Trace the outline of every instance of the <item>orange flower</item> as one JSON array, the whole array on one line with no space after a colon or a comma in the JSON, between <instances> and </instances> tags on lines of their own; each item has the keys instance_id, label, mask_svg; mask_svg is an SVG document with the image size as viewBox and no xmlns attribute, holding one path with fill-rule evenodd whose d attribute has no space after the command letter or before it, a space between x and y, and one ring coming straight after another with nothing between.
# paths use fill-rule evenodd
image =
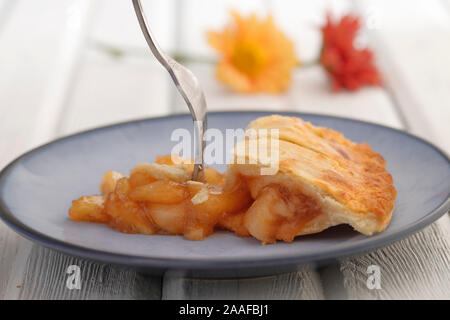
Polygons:
<instances>
[{"instance_id":1,"label":"orange flower","mask_svg":"<svg viewBox=\"0 0 450 320\"><path fill-rule=\"evenodd\" d=\"M378 71L373 63L372 52L368 49L359 50L354 47L354 40L360 26L358 18L347 15L342 18L338 23L334 23L331 18L328 14L326 25L322 27L323 46L320 61L332 79L332 87L335 92L343 88L354 91L365 85L378 85L382 82Z\"/></svg>"},{"instance_id":2,"label":"orange flower","mask_svg":"<svg viewBox=\"0 0 450 320\"><path fill-rule=\"evenodd\" d=\"M264 19L258 19L254 14L244 18L235 11L231 12L235 22L229 25L221 32L208 32L208 40L211 46L220 52L221 58L216 70L218 79L233 89L240 92L251 93L261 92L278 93L287 89L291 81L291 71L298 63L295 54L293 45L275 25L271 16Z\"/></svg>"}]
</instances>

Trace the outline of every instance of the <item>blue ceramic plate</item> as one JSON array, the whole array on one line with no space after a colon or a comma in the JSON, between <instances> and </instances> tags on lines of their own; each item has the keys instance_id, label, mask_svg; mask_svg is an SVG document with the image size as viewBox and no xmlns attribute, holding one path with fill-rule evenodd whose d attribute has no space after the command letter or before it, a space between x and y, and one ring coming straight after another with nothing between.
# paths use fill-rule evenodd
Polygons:
<instances>
[{"instance_id":1,"label":"blue ceramic plate","mask_svg":"<svg viewBox=\"0 0 450 320\"><path fill-rule=\"evenodd\" d=\"M389 172L393 175L398 193L391 222L385 231L370 237L359 234L348 227L336 227L315 235L299 237L291 243L280 243L263 246L254 238L240 238L230 232L218 232L203 241L189 241L180 236L151 236L122 234L102 224L72 222L67 213L72 200L84 195L98 193L98 184L104 172L111 169L126 172L140 162L152 162L157 155L169 154L175 143L170 140L171 132L177 128L191 128L192 123L189 115L181 115L135 121L96 129L57 140L27 153L14 161L3 170L0 176L0 217L13 229L24 236L45 246L71 254L110 263L124 264L156 272L172 269L196 273L205 276L244 276L268 274L292 270L301 263L323 260L364 252L385 245L419 230L432 222L450 209L450 167L449 158L437 148L422 140L406 133L389 128L364 122L327 116L287 113L319 125L340 131L351 140L368 143L386 159ZM270 113L254 112L210 113L208 123L210 128L244 128L251 120Z\"/></svg>"}]
</instances>

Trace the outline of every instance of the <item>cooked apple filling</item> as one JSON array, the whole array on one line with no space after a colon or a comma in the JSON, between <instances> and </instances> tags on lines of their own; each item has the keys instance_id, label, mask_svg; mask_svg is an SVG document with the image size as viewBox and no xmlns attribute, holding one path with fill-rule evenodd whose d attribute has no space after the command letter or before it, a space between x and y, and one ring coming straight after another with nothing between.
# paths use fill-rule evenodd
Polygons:
<instances>
[{"instance_id":1,"label":"cooked apple filling","mask_svg":"<svg viewBox=\"0 0 450 320\"><path fill-rule=\"evenodd\" d=\"M190 180L193 168L191 164L173 164L171 156L157 157L155 164L140 164L131 171L129 177L114 171L109 171L103 176L100 186L101 195L85 196L73 201L69 213L72 220L104 223L121 232L147 234L182 235L191 240L202 240L218 229L225 229L235 232L238 236L246 237L251 235L265 243L271 243L278 239L291 242L306 222L321 212L319 206L311 199L300 193L294 194L282 187L262 177L248 177L235 173L229 178L210 167L205 168L204 181L199 182Z\"/></svg>"},{"instance_id":2,"label":"cooked apple filling","mask_svg":"<svg viewBox=\"0 0 450 320\"><path fill-rule=\"evenodd\" d=\"M201 240L211 234L218 225L237 231L240 235L247 235L238 222L239 218L233 217L246 211L251 203L251 198L244 179L228 190L224 189L225 176L211 168L205 168L204 181L198 182L189 180L194 166L187 164L174 164L170 156L158 157L155 164L141 164L131 170L129 177L113 171L106 172L99 187L102 195L96 196L86 196L74 201L69 212L70 217L75 221L103 222L119 231L127 233L158 234L166 234L183 235L190 240Z\"/></svg>"}]
</instances>

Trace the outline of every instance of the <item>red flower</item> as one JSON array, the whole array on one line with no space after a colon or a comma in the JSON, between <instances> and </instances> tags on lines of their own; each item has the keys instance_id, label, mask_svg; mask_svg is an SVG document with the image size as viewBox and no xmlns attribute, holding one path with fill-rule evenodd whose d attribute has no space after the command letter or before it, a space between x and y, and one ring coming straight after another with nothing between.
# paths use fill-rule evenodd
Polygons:
<instances>
[{"instance_id":1,"label":"red flower","mask_svg":"<svg viewBox=\"0 0 450 320\"><path fill-rule=\"evenodd\" d=\"M332 79L332 87L335 92L343 88L354 91L365 85L381 85L381 78L376 68L373 63L372 52L368 49L356 49L354 46L354 40L358 31L360 26L358 18L348 15L344 16L338 23L333 23L329 14L326 25L322 27L323 44L320 61Z\"/></svg>"}]
</instances>

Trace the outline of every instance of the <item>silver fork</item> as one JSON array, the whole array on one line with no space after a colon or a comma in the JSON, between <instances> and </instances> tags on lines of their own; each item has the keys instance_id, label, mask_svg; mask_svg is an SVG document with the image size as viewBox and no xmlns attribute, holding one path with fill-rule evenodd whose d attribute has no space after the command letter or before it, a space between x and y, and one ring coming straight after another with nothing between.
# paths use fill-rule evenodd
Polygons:
<instances>
[{"instance_id":1,"label":"silver fork","mask_svg":"<svg viewBox=\"0 0 450 320\"><path fill-rule=\"evenodd\" d=\"M142 5L140 0L132 0L135 11L142 31L149 47L151 51L158 61L167 69L179 92L185 101L193 118L194 126L194 169L192 179L196 181L202 178L203 172L203 163L204 135L207 123L206 122L207 109L205 97L197 79L191 71L173 59L162 51L151 31L145 16Z\"/></svg>"}]
</instances>

